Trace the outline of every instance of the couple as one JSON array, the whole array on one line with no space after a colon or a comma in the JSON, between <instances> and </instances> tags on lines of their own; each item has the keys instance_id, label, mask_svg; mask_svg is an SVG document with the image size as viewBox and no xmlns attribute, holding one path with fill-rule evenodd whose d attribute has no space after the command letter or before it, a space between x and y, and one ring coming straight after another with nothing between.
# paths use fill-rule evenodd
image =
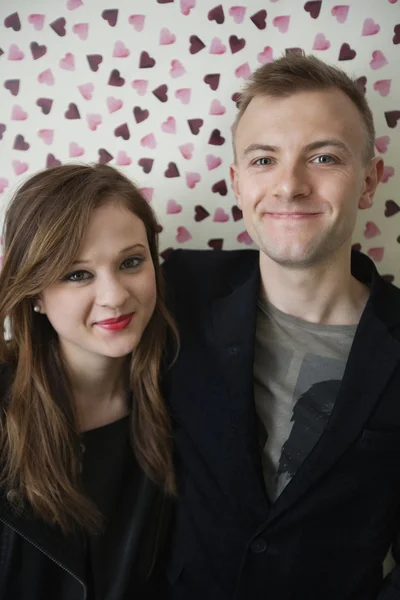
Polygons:
<instances>
[{"instance_id":1,"label":"couple","mask_svg":"<svg viewBox=\"0 0 400 600\"><path fill-rule=\"evenodd\" d=\"M400 292L381 278L369 258L350 249L358 209L370 206L383 169L383 160L374 156L374 127L371 112L361 91L343 72L312 57L289 55L257 69L242 95L234 128L233 188L248 231L260 251L175 251L160 269L157 251L157 224L151 210L134 185L111 167L66 165L34 175L17 192L6 213L4 263L0 278L0 317L8 325L0 344L1 394L0 597L9 600L120 600L152 598L180 600L393 600L400 599L400 566L383 580L382 565L390 547L396 559L400 516Z\"/></svg>"}]
</instances>

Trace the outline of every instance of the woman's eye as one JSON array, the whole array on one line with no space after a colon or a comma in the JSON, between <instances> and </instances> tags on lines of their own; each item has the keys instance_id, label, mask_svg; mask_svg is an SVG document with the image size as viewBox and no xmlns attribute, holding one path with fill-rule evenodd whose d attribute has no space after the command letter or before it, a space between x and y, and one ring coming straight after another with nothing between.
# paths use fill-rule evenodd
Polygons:
<instances>
[{"instance_id":1,"label":"woman's eye","mask_svg":"<svg viewBox=\"0 0 400 600\"><path fill-rule=\"evenodd\" d=\"M130 269L138 267L142 263L144 259L140 257L131 257L125 260L124 260L121 266L125 269Z\"/></svg>"},{"instance_id":2,"label":"woman's eye","mask_svg":"<svg viewBox=\"0 0 400 600\"><path fill-rule=\"evenodd\" d=\"M62 279L65 281L78 282L85 281L91 278L91 274L86 271L76 271L67 275Z\"/></svg>"},{"instance_id":3,"label":"woman's eye","mask_svg":"<svg viewBox=\"0 0 400 600\"><path fill-rule=\"evenodd\" d=\"M265 166L271 164L271 159L266 157L262 158L260 158L256 160L255 160L253 164L261 166Z\"/></svg>"},{"instance_id":4,"label":"woman's eye","mask_svg":"<svg viewBox=\"0 0 400 600\"><path fill-rule=\"evenodd\" d=\"M335 161L333 157L329 155L320 155L314 160L317 160L318 164L329 164Z\"/></svg>"}]
</instances>

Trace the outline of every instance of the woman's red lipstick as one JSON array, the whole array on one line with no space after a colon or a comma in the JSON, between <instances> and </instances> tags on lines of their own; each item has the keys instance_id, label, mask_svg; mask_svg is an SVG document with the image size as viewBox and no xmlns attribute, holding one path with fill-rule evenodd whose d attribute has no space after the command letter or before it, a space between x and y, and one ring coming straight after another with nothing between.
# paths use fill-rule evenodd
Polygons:
<instances>
[{"instance_id":1,"label":"woman's red lipstick","mask_svg":"<svg viewBox=\"0 0 400 600\"><path fill-rule=\"evenodd\" d=\"M134 314L135 313L129 313L131 314L121 316L117 318L104 320L96 322L95 324L107 330L112 331L118 331L126 328L130 323Z\"/></svg>"}]
</instances>

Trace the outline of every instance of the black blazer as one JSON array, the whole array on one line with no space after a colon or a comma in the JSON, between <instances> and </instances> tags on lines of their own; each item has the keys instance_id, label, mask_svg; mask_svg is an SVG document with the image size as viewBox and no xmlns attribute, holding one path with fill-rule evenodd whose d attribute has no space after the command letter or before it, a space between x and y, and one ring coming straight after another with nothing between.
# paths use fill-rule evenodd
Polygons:
<instances>
[{"instance_id":1,"label":"black blazer","mask_svg":"<svg viewBox=\"0 0 400 600\"><path fill-rule=\"evenodd\" d=\"M178 600L400 600L400 566L383 581L382 564L391 544L395 557L400 557L397 547L400 528L400 290L382 280L369 258L356 252L352 257L352 271L356 277L370 286L371 293L357 329L334 410L321 438L276 502L271 505L266 494L262 475L253 396L253 362L257 296L259 288L258 251L176 251L164 264L165 274L173 296L171 302L181 334L181 352L168 380L169 407L173 416L180 491L168 577L171 585L169 598Z\"/></svg>"}]
</instances>

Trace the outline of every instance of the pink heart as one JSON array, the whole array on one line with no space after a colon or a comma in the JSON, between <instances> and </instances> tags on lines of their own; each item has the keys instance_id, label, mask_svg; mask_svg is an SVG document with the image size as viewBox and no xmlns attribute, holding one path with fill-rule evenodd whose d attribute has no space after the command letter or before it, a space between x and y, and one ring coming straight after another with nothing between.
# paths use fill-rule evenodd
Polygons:
<instances>
[{"instance_id":1,"label":"pink heart","mask_svg":"<svg viewBox=\"0 0 400 600\"><path fill-rule=\"evenodd\" d=\"M395 173L395 169L391 166L385 166L384 168L382 177L380 181L382 182L380 183L386 183Z\"/></svg>"},{"instance_id":2,"label":"pink heart","mask_svg":"<svg viewBox=\"0 0 400 600\"><path fill-rule=\"evenodd\" d=\"M140 143L142 147L146 147L151 149L155 149L157 144L156 145L156 140L155 135L151 133L143 137L140 141Z\"/></svg>"},{"instance_id":3,"label":"pink heart","mask_svg":"<svg viewBox=\"0 0 400 600\"><path fill-rule=\"evenodd\" d=\"M373 19L372 18L368 18L364 21L361 35L364 36L368 36L377 34L380 30L380 28L379 24L375 23Z\"/></svg>"},{"instance_id":4,"label":"pink heart","mask_svg":"<svg viewBox=\"0 0 400 600\"><path fill-rule=\"evenodd\" d=\"M117 41L114 46L113 57L120 58L124 58L129 56L130 52L128 48L126 47L122 41Z\"/></svg>"},{"instance_id":5,"label":"pink heart","mask_svg":"<svg viewBox=\"0 0 400 600\"><path fill-rule=\"evenodd\" d=\"M64 69L67 70L74 71L75 69L75 61L74 56L70 53L66 53L66 54L59 62L59 66Z\"/></svg>"},{"instance_id":6,"label":"pink heart","mask_svg":"<svg viewBox=\"0 0 400 600\"><path fill-rule=\"evenodd\" d=\"M3 193L5 188L9 186L9 184L8 180L4 178L0 178L0 193Z\"/></svg>"},{"instance_id":7,"label":"pink heart","mask_svg":"<svg viewBox=\"0 0 400 600\"><path fill-rule=\"evenodd\" d=\"M286 15L282 16L274 17L273 21L273 25L279 29L280 33L285 33L288 31L290 20L290 16Z\"/></svg>"},{"instance_id":8,"label":"pink heart","mask_svg":"<svg viewBox=\"0 0 400 600\"><path fill-rule=\"evenodd\" d=\"M228 214L221 208L217 208L214 214L213 219L214 222L225 222L229 220L229 214Z\"/></svg>"},{"instance_id":9,"label":"pink heart","mask_svg":"<svg viewBox=\"0 0 400 600\"><path fill-rule=\"evenodd\" d=\"M166 121L162 123L161 128L163 132L171 134L175 134L176 132L176 122L174 118L172 117L168 117Z\"/></svg>"},{"instance_id":10,"label":"pink heart","mask_svg":"<svg viewBox=\"0 0 400 600\"><path fill-rule=\"evenodd\" d=\"M198 182L200 182L201 178L200 174L196 172L189 172L187 173L186 174L186 181L187 185L191 190L195 187Z\"/></svg>"},{"instance_id":11,"label":"pink heart","mask_svg":"<svg viewBox=\"0 0 400 600\"><path fill-rule=\"evenodd\" d=\"M8 60L19 61L23 59L25 55L24 54L16 44L11 44L9 50L8 56Z\"/></svg>"},{"instance_id":12,"label":"pink heart","mask_svg":"<svg viewBox=\"0 0 400 600\"><path fill-rule=\"evenodd\" d=\"M169 199L167 205L167 214L177 214L181 212L182 210L182 206L172 199Z\"/></svg>"},{"instance_id":13,"label":"pink heart","mask_svg":"<svg viewBox=\"0 0 400 600\"><path fill-rule=\"evenodd\" d=\"M143 195L149 204L152 201L154 189L152 188L146 187L142 187L144 188L140 188L140 190Z\"/></svg>"},{"instance_id":14,"label":"pink heart","mask_svg":"<svg viewBox=\"0 0 400 600\"><path fill-rule=\"evenodd\" d=\"M181 11L183 15L188 16L190 13L191 9L193 9L196 5L196 0L180 0L180 5Z\"/></svg>"},{"instance_id":15,"label":"pink heart","mask_svg":"<svg viewBox=\"0 0 400 600\"><path fill-rule=\"evenodd\" d=\"M388 136L383 136L379 138L376 138L375 142L375 146L378 152L381 153L386 153L388 146L390 142L390 137Z\"/></svg>"},{"instance_id":16,"label":"pink heart","mask_svg":"<svg viewBox=\"0 0 400 600\"><path fill-rule=\"evenodd\" d=\"M376 262L380 262L383 260L384 254L384 248L382 247L378 247L376 248L372 248L368 250L368 256L374 260Z\"/></svg>"},{"instance_id":17,"label":"pink heart","mask_svg":"<svg viewBox=\"0 0 400 600\"><path fill-rule=\"evenodd\" d=\"M189 231L184 227L178 227L177 230L176 241L179 243L183 243L189 241L192 237Z\"/></svg>"},{"instance_id":18,"label":"pink heart","mask_svg":"<svg viewBox=\"0 0 400 600\"><path fill-rule=\"evenodd\" d=\"M160 45L168 45L173 44L176 40L176 36L167 28L162 28L160 33L160 37L159 41Z\"/></svg>"},{"instance_id":19,"label":"pink heart","mask_svg":"<svg viewBox=\"0 0 400 600\"><path fill-rule=\"evenodd\" d=\"M72 157L78 157L83 155L85 151L84 149L75 142L71 142L69 146L69 156Z\"/></svg>"},{"instance_id":20,"label":"pink heart","mask_svg":"<svg viewBox=\"0 0 400 600\"><path fill-rule=\"evenodd\" d=\"M97 127L102 123L102 116L98 114L87 114L86 117L88 124L89 129L92 131L96 131Z\"/></svg>"},{"instance_id":21,"label":"pink heart","mask_svg":"<svg viewBox=\"0 0 400 600\"><path fill-rule=\"evenodd\" d=\"M51 69L47 69L38 75L38 82L41 83L46 84L51 86L54 85L54 77L52 72Z\"/></svg>"},{"instance_id":22,"label":"pink heart","mask_svg":"<svg viewBox=\"0 0 400 600\"><path fill-rule=\"evenodd\" d=\"M22 162L18 160L14 160L13 162L12 160L12 164L15 174L18 175L22 174L28 170L29 166L27 163Z\"/></svg>"},{"instance_id":23,"label":"pink heart","mask_svg":"<svg viewBox=\"0 0 400 600\"><path fill-rule=\"evenodd\" d=\"M179 146L179 149L183 157L188 160L192 158L192 154L194 149L194 144L190 143L189 143Z\"/></svg>"},{"instance_id":24,"label":"pink heart","mask_svg":"<svg viewBox=\"0 0 400 600\"><path fill-rule=\"evenodd\" d=\"M134 80L132 83L132 87L137 91L138 95L142 96L146 93L148 85L148 81L144 80Z\"/></svg>"},{"instance_id":25,"label":"pink heart","mask_svg":"<svg viewBox=\"0 0 400 600\"><path fill-rule=\"evenodd\" d=\"M28 16L28 22L34 26L35 30L41 30L43 27L45 19L45 15L41 14L32 14Z\"/></svg>"},{"instance_id":26,"label":"pink heart","mask_svg":"<svg viewBox=\"0 0 400 600\"><path fill-rule=\"evenodd\" d=\"M387 59L381 51L377 50L372 53L372 60L370 61L370 65L373 70L374 70L378 69L389 63L388 62Z\"/></svg>"},{"instance_id":27,"label":"pink heart","mask_svg":"<svg viewBox=\"0 0 400 600\"><path fill-rule=\"evenodd\" d=\"M330 41L326 39L323 33L318 33L314 39L313 50L319 50L321 51L326 50L330 48Z\"/></svg>"},{"instance_id":28,"label":"pink heart","mask_svg":"<svg viewBox=\"0 0 400 600\"><path fill-rule=\"evenodd\" d=\"M175 93L175 97L179 99L182 103L183 104L187 104L190 102L191 94L191 89L187 88L182 88L184 89L177 89Z\"/></svg>"},{"instance_id":29,"label":"pink heart","mask_svg":"<svg viewBox=\"0 0 400 600\"><path fill-rule=\"evenodd\" d=\"M128 19L129 24L133 26L136 31L142 31L144 26L145 20L145 16L143 15L130 15Z\"/></svg>"},{"instance_id":30,"label":"pink heart","mask_svg":"<svg viewBox=\"0 0 400 600\"><path fill-rule=\"evenodd\" d=\"M337 5L339 6L334 6L331 11L332 16L335 16L337 20L339 23L343 23L346 21L348 14L350 6L346 5Z\"/></svg>"},{"instance_id":31,"label":"pink heart","mask_svg":"<svg viewBox=\"0 0 400 600\"><path fill-rule=\"evenodd\" d=\"M107 100L107 105L109 113L112 113L118 111L123 105L123 101L114 97L108 97Z\"/></svg>"},{"instance_id":32,"label":"pink heart","mask_svg":"<svg viewBox=\"0 0 400 600\"><path fill-rule=\"evenodd\" d=\"M20 121L25 120L28 118L28 114L23 110L21 106L15 104L12 108L11 119L14 120Z\"/></svg>"},{"instance_id":33,"label":"pink heart","mask_svg":"<svg viewBox=\"0 0 400 600\"><path fill-rule=\"evenodd\" d=\"M73 33L75 33L82 40L86 40L88 36L88 33L89 27L88 23L78 23L80 24L75 24L72 28Z\"/></svg>"},{"instance_id":34,"label":"pink heart","mask_svg":"<svg viewBox=\"0 0 400 600\"><path fill-rule=\"evenodd\" d=\"M398 1L396 0L389 0L389 3L394 4Z\"/></svg>"},{"instance_id":35,"label":"pink heart","mask_svg":"<svg viewBox=\"0 0 400 600\"><path fill-rule=\"evenodd\" d=\"M212 170L216 168L222 164L222 159L219 157L212 155L207 155L206 157L206 161L208 169L208 170Z\"/></svg>"},{"instance_id":36,"label":"pink heart","mask_svg":"<svg viewBox=\"0 0 400 600\"><path fill-rule=\"evenodd\" d=\"M221 115L225 114L226 110L226 108L221 104L219 100L215 99L214 99L211 104L209 114L212 115Z\"/></svg>"},{"instance_id":37,"label":"pink heart","mask_svg":"<svg viewBox=\"0 0 400 600\"><path fill-rule=\"evenodd\" d=\"M170 75L174 78L176 78L184 74L186 71L182 64L181 64L179 60L172 60L171 63Z\"/></svg>"},{"instance_id":38,"label":"pink heart","mask_svg":"<svg viewBox=\"0 0 400 600\"><path fill-rule=\"evenodd\" d=\"M242 23L243 22L246 10L246 7L242 6L234 6L229 9L229 15L233 17L234 21L238 24Z\"/></svg>"},{"instance_id":39,"label":"pink heart","mask_svg":"<svg viewBox=\"0 0 400 600\"><path fill-rule=\"evenodd\" d=\"M381 234L380 230L376 224L370 221L368 221L365 226L364 235L364 237L368 239L377 236Z\"/></svg>"},{"instance_id":40,"label":"pink heart","mask_svg":"<svg viewBox=\"0 0 400 600\"><path fill-rule=\"evenodd\" d=\"M246 62L238 67L235 71L235 76L239 78L241 78L248 79L251 75L251 70L249 64Z\"/></svg>"},{"instance_id":41,"label":"pink heart","mask_svg":"<svg viewBox=\"0 0 400 600\"><path fill-rule=\"evenodd\" d=\"M210 48L210 53L213 54L220 55L225 53L226 51L226 47L221 41L219 38L213 38Z\"/></svg>"},{"instance_id":42,"label":"pink heart","mask_svg":"<svg viewBox=\"0 0 400 600\"><path fill-rule=\"evenodd\" d=\"M247 245L251 245L253 244L253 240L252 239L249 235L247 231L243 231L242 233L238 234L237 238L236 238L239 243L243 243Z\"/></svg>"},{"instance_id":43,"label":"pink heart","mask_svg":"<svg viewBox=\"0 0 400 600\"><path fill-rule=\"evenodd\" d=\"M54 135L54 130L48 129L42 129L38 131L38 135L46 145L51 145L53 141Z\"/></svg>"},{"instance_id":44,"label":"pink heart","mask_svg":"<svg viewBox=\"0 0 400 600\"><path fill-rule=\"evenodd\" d=\"M382 97L386 97L389 94L391 85L391 80L378 80L380 81L376 81L373 85L374 90L379 92L379 93Z\"/></svg>"},{"instance_id":45,"label":"pink heart","mask_svg":"<svg viewBox=\"0 0 400 600\"><path fill-rule=\"evenodd\" d=\"M67 0L67 7L69 10L73 10L83 5L83 4L82 0Z\"/></svg>"},{"instance_id":46,"label":"pink heart","mask_svg":"<svg viewBox=\"0 0 400 600\"><path fill-rule=\"evenodd\" d=\"M89 82L78 86L78 89L84 98L84 99L89 100L93 99L92 98L92 94L94 89L94 85L93 84Z\"/></svg>"},{"instance_id":47,"label":"pink heart","mask_svg":"<svg viewBox=\"0 0 400 600\"><path fill-rule=\"evenodd\" d=\"M119 166L129 166L132 162L132 158L127 155L125 151L119 151L116 158L116 164Z\"/></svg>"},{"instance_id":48,"label":"pink heart","mask_svg":"<svg viewBox=\"0 0 400 600\"><path fill-rule=\"evenodd\" d=\"M269 63L273 61L273 51L272 47L269 46L265 46L263 52L261 52L257 55L257 59L260 64L265 64Z\"/></svg>"}]
</instances>

